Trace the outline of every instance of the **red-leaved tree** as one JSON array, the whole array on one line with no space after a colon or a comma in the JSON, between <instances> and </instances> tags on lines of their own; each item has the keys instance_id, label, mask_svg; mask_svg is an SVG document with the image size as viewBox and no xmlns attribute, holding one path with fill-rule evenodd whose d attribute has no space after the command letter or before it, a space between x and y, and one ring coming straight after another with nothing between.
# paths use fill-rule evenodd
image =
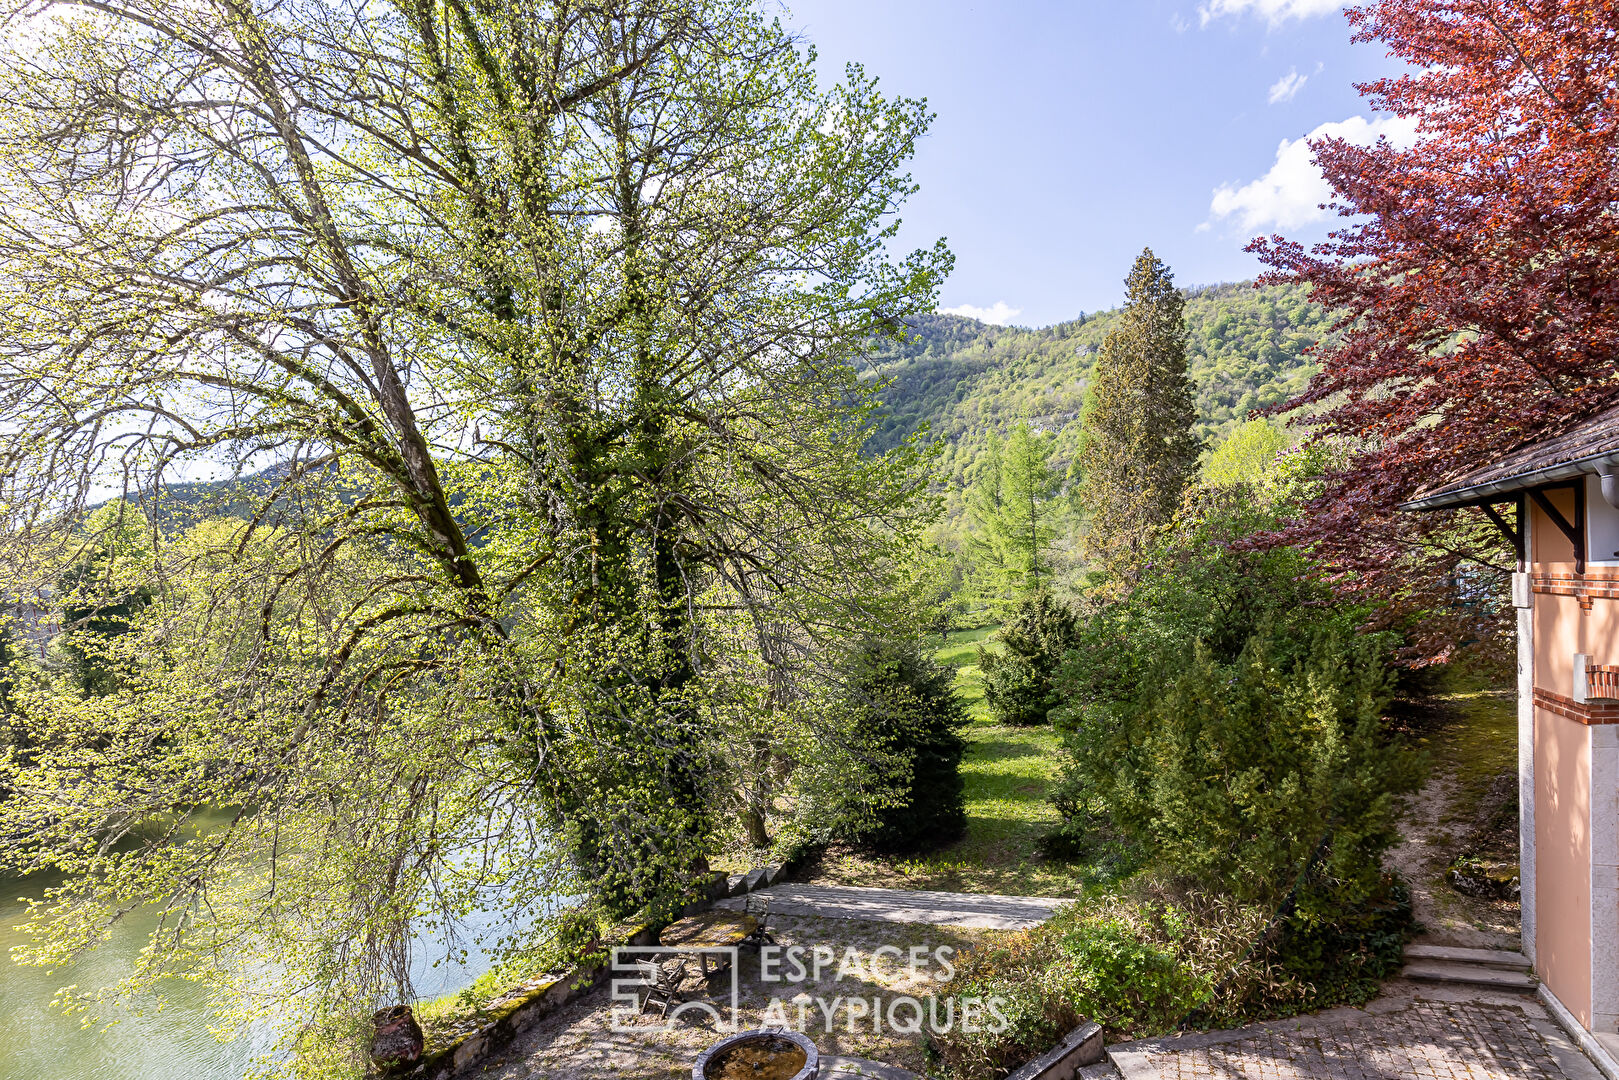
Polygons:
<instances>
[{"instance_id":1,"label":"red-leaved tree","mask_svg":"<svg viewBox=\"0 0 1619 1080\"><path fill-rule=\"evenodd\" d=\"M1619 3L1613 0L1378 0L1347 12L1357 43L1380 43L1406 64L1406 74L1357 86L1373 108L1415 120L1418 139L1407 149L1384 140L1369 148L1327 138L1312 147L1348 223L1312 249L1274 235L1249 246L1273 269L1264 282L1309 281L1317 301L1344 313L1338 332L1319 348L1320 373L1288 408L1303 407L1322 434L1352 448L1321 495L1283 539L1310 545L1347 574L1346 585L1395 601L1388 613L1418 628L1413 658L1440 658L1458 644L1503 644L1500 591L1479 577L1479 566L1508 569L1511 555L1476 510L1434 515L1400 512L1398 504L1531 438L1556 433L1619 400L1615 363L1619 332Z\"/></svg>"}]
</instances>

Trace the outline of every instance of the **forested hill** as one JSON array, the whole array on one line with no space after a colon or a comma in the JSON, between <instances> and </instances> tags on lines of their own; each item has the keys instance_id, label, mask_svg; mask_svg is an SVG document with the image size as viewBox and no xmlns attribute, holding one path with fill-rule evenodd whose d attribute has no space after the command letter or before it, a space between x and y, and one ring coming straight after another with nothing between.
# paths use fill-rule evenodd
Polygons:
<instances>
[{"instance_id":1,"label":"forested hill","mask_svg":"<svg viewBox=\"0 0 1619 1080\"><path fill-rule=\"evenodd\" d=\"M1056 465L1065 469L1077 445L1080 412L1090 373L1102 343L1118 316L1114 310L1037 330L993 326L959 316L933 315L912 326L910 341L890 347L871 361L878 375L893 380L883 395L885 409L872 440L873 449L888 449L925 421L947 442L940 471L960 484L990 430L1006 431L1020 418L1056 436ZM1314 370L1302 353L1325 333L1331 319L1298 285L1255 289L1250 283L1216 285L1187 293L1190 371L1198 394L1199 434L1212 443L1242 421L1250 409L1281 401L1301 388Z\"/></svg>"}]
</instances>

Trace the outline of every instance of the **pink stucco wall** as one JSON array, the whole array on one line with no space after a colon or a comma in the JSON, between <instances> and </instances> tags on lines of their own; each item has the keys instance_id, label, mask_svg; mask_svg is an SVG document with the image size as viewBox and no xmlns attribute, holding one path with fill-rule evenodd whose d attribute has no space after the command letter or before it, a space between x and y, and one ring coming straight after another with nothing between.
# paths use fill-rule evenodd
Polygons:
<instances>
[{"instance_id":1,"label":"pink stucco wall","mask_svg":"<svg viewBox=\"0 0 1619 1080\"><path fill-rule=\"evenodd\" d=\"M1591 830L1591 730L1577 720L1537 707L1534 714L1536 969L1545 984L1585 1027L1592 1023ZM1573 694L1573 658L1576 653L1590 654L1596 664L1619 663L1619 601L1595 597L1587 610L1575 596L1537 590L1534 600L1534 687L1568 700ZM1538 507L1531 507L1533 574L1566 580L1574 576L1573 545ZM1573 493L1559 490L1547 495L1568 520L1573 520Z\"/></svg>"},{"instance_id":2,"label":"pink stucco wall","mask_svg":"<svg viewBox=\"0 0 1619 1080\"><path fill-rule=\"evenodd\" d=\"M1532 533L1531 544L1535 569L1541 572L1560 571L1572 573L1574 561L1573 543L1551 521L1539 507L1530 503ZM1565 520L1573 522L1574 516L1574 492L1565 489L1545 492L1546 499L1561 512Z\"/></svg>"},{"instance_id":3,"label":"pink stucco wall","mask_svg":"<svg viewBox=\"0 0 1619 1080\"><path fill-rule=\"evenodd\" d=\"M1573 655L1584 650L1579 648L1585 616L1575 598L1542 593L1534 596L1535 687L1571 697L1573 686Z\"/></svg>"},{"instance_id":4,"label":"pink stucco wall","mask_svg":"<svg viewBox=\"0 0 1619 1080\"><path fill-rule=\"evenodd\" d=\"M1591 1023L1590 832L1590 766L1588 729L1576 722L1537 708L1535 715L1536 863L1536 965L1541 979L1584 1026Z\"/></svg>"},{"instance_id":5,"label":"pink stucco wall","mask_svg":"<svg viewBox=\"0 0 1619 1080\"><path fill-rule=\"evenodd\" d=\"M1576 653L1589 655L1595 665L1619 665L1619 601L1602 597L1593 598L1589 610L1582 609L1576 597L1539 592L1534 599L1535 686L1566 697L1573 696L1573 658Z\"/></svg>"}]
</instances>

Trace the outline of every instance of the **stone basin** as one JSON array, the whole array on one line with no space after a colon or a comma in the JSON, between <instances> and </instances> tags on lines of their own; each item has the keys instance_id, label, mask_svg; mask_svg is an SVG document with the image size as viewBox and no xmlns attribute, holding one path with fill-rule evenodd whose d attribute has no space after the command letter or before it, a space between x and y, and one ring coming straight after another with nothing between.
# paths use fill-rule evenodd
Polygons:
<instances>
[{"instance_id":1,"label":"stone basin","mask_svg":"<svg viewBox=\"0 0 1619 1080\"><path fill-rule=\"evenodd\" d=\"M819 1074L819 1055L813 1043L803 1034L782 1029L766 1028L729 1035L699 1055L692 1072L692 1080L816 1080Z\"/></svg>"}]
</instances>

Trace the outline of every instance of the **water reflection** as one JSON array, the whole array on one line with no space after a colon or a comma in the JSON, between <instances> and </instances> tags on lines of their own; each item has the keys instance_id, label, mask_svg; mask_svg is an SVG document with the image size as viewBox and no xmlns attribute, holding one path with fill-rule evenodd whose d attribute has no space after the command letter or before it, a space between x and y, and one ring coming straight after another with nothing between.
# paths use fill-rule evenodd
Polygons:
<instances>
[{"instance_id":1,"label":"water reflection","mask_svg":"<svg viewBox=\"0 0 1619 1080\"><path fill-rule=\"evenodd\" d=\"M163 1011L138 1016L112 1009L105 1018L120 1018L110 1029L84 1028L79 1019L49 1005L58 988L72 983L86 991L113 983L129 971L158 919L155 908L130 913L113 931L111 939L64 972L19 966L9 960L9 950L26 939L13 928L25 919L27 905L18 896L37 896L52 883L38 877L22 881L0 878L0 1080L238 1080L250 1059L269 1050L273 1037L267 1025L257 1026L228 1043L221 1043L208 1028L213 1019L202 987L176 979L166 985ZM458 927L458 938L467 955L444 961L443 943L419 938L412 976L419 993L426 999L462 989L489 968L489 959L475 941L500 916L480 912Z\"/></svg>"}]
</instances>

